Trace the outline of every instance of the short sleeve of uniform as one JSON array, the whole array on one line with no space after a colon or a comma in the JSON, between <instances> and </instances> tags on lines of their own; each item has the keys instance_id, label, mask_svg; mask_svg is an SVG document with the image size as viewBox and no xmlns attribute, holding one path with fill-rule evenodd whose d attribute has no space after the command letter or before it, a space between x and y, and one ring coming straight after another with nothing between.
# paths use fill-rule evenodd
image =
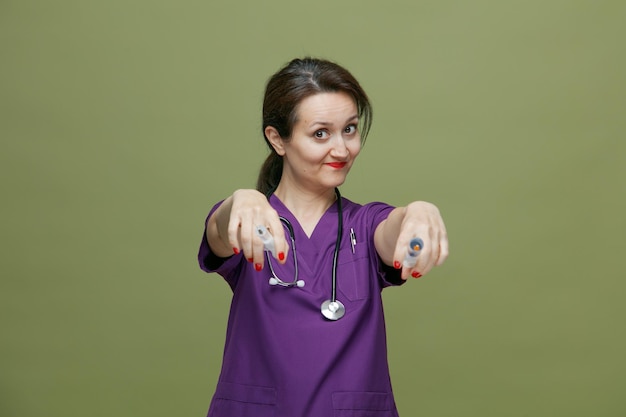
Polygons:
<instances>
[{"instance_id":1,"label":"short sleeve of uniform","mask_svg":"<svg viewBox=\"0 0 626 417\"><path fill-rule=\"evenodd\" d=\"M376 261L379 278L383 287L394 285L395 286L404 284L407 281L401 280L401 271L385 264L378 255L374 243L374 233L379 224L386 219L396 207L380 202L372 202L359 207L354 214L354 221L365 226L367 231L368 238L369 252Z\"/></svg>"}]
</instances>

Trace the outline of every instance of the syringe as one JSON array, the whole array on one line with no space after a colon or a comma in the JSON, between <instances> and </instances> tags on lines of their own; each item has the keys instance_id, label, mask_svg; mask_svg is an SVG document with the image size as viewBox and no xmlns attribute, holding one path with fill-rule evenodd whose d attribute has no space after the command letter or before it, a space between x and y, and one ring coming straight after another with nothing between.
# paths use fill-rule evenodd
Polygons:
<instances>
[{"instance_id":1,"label":"syringe","mask_svg":"<svg viewBox=\"0 0 626 417\"><path fill-rule=\"evenodd\" d=\"M418 238L414 238L410 241L407 253L404 259L403 264L405 267L410 268L414 267L417 261L417 259L424 245L422 239Z\"/></svg>"},{"instance_id":2,"label":"syringe","mask_svg":"<svg viewBox=\"0 0 626 417\"><path fill-rule=\"evenodd\" d=\"M265 226L260 225L256 227L257 236L262 240L265 250L271 253L274 258L276 258L276 250L274 241L273 237L269 232Z\"/></svg>"}]
</instances>

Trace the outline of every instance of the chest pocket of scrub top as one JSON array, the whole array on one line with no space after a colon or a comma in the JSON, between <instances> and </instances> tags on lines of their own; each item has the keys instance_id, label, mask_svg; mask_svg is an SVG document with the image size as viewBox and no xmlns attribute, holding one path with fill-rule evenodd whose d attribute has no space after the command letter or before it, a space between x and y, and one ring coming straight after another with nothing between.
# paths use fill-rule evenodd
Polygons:
<instances>
[{"instance_id":1,"label":"chest pocket of scrub top","mask_svg":"<svg viewBox=\"0 0 626 417\"><path fill-rule=\"evenodd\" d=\"M208 417L275 417L276 392L274 388L246 385L224 382L219 382L209 410Z\"/></svg>"},{"instance_id":2,"label":"chest pocket of scrub top","mask_svg":"<svg viewBox=\"0 0 626 417\"><path fill-rule=\"evenodd\" d=\"M349 238L344 240L339 256L338 262L337 279L337 285L339 292L345 296L349 301L356 301L366 299L370 297L370 288L371 280L369 266L370 262L366 243L357 243L353 254Z\"/></svg>"},{"instance_id":3,"label":"chest pocket of scrub top","mask_svg":"<svg viewBox=\"0 0 626 417\"><path fill-rule=\"evenodd\" d=\"M333 412L333 417L398 417L391 393L377 392L336 392L332 394Z\"/></svg>"}]
</instances>

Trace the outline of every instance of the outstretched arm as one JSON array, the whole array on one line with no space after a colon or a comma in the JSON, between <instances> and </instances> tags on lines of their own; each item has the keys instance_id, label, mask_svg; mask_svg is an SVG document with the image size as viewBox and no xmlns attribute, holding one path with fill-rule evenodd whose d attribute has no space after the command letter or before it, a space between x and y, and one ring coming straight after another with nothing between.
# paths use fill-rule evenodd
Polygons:
<instances>
[{"instance_id":1,"label":"outstretched arm","mask_svg":"<svg viewBox=\"0 0 626 417\"><path fill-rule=\"evenodd\" d=\"M426 274L435 266L441 265L448 256L448 241L445 225L437 207L429 202L415 201L404 207L395 208L386 219L378 225L374 235L374 241L377 252L385 264L402 270L401 277L406 280L409 275L417 278ZM413 267L402 266L410 241L416 237L421 238L424 244L416 263Z\"/></svg>"}]
</instances>

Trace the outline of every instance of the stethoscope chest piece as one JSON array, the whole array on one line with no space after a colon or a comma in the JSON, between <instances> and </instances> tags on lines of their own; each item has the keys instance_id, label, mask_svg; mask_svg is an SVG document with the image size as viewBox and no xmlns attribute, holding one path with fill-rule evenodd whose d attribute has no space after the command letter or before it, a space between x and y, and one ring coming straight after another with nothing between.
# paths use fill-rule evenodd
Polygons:
<instances>
[{"instance_id":1,"label":"stethoscope chest piece","mask_svg":"<svg viewBox=\"0 0 626 417\"><path fill-rule=\"evenodd\" d=\"M321 312L324 317L330 320L337 320L343 317L345 313L345 306L338 300L332 301L327 299L321 306Z\"/></svg>"}]
</instances>

